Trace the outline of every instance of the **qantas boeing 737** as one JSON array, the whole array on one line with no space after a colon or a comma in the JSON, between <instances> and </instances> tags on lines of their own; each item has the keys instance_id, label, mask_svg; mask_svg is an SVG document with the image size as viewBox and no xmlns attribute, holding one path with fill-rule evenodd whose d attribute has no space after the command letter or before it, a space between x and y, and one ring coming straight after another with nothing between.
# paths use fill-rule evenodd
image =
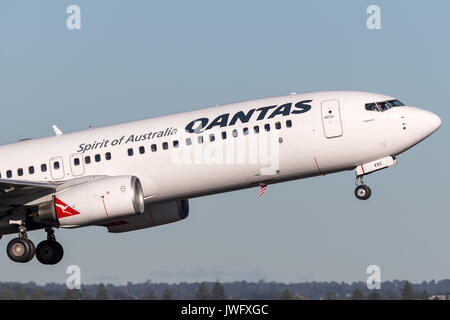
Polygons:
<instances>
[{"instance_id":1,"label":"qantas boeing 737","mask_svg":"<svg viewBox=\"0 0 450 320\"><path fill-rule=\"evenodd\" d=\"M365 200L371 196L371 190L364 182L365 175L397 164L396 156L412 147L436 131L441 125L441 119L431 112L415 107L405 105L396 98L380 94L348 91L332 91L282 96L243 102L144 120L64 134L54 125L55 136L38 139L27 139L0 147L0 236L7 234L19 234L7 244L7 255L15 262L29 262L35 255L42 264L56 264L63 258L63 248L55 239L53 228L74 228L88 226L103 226L110 232L125 232L180 221L188 216L188 199L195 197L270 184L328 174L345 170L355 170L357 186L354 193L358 199ZM48 238L36 247L27 235L27 231L45 229Z\"/></svg>"}]
</instances>

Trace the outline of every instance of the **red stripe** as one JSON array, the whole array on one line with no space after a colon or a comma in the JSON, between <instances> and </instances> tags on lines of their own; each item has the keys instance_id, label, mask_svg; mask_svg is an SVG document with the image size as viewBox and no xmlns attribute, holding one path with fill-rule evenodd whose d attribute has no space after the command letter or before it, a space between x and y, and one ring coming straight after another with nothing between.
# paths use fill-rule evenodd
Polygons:
<instances>
[{"instance_id":1,"label":"red stripe","mask_svg":"<svg viewBox=\"0 0 450 320\"><path fill-rule=\"evenodd\" d=\"M100 197L102 198L104 209L107 217L109 218L106 207L105 203L104 196Z\"/></svg>"},{"instance_id":2,"label":"red stripe","mask_svg":"<svg viewBox=\"0 0 450 320\"><path fill-rule=\"evenodd\" d=\"M361 164L361 168L364 175L365 174L364 167L363 169L363 164Z\"/></svg>"},{"instance_id":3,"label":"red stripe","mask_svg":"<svg viewBox=\"0 0 450 320\"><path fill-rule=\"evenodd\" d=\"M260 192L259 196L260 195L261 196L265 193L266 189L266 187L261 187Z\"/></svg>"},{"instance_id":4,"label":"red stripe","mask_svg":"<svg viewBox=\"0 0 450 320\"><path fill-rule=\"evenodd\" d=\"M322 173L318 164L318 162L315 156L314 158L317 169L320 174L322 174Z\"/></svg>"}]
</instances>

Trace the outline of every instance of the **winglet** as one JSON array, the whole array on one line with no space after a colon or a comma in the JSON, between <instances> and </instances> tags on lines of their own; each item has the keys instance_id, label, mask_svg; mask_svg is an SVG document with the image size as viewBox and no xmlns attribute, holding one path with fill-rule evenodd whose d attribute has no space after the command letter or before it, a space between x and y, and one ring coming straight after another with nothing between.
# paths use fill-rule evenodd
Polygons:
<instances>
[{"instance_id":1,"label":"winglet","mask_svg":"<svg viewBox=\"0 0 450 320\"><path fill-rule=\"evenodd\" d=\"M62 135L63 133L56 125L52 125L52 127L54 131L57 136Z\"/></svg>"}]
</instances>

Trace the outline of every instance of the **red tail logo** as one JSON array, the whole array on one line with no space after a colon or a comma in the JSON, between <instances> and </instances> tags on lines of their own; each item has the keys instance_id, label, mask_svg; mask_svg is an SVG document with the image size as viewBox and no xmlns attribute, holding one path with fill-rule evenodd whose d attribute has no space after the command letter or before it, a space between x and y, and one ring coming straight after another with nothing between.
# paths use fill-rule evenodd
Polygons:
<instances>
[{"instance_id":1,"label":"red tail logo","mask_svg":"<svg viewBox=\"0 0 450 320\"><path fill-rule=\"evenodd\" d=\"M80 214L81 213L77 211L57 198L55 196L55 205L56 211L58 218L62 218Z\"/></svg>"}]
</instances>

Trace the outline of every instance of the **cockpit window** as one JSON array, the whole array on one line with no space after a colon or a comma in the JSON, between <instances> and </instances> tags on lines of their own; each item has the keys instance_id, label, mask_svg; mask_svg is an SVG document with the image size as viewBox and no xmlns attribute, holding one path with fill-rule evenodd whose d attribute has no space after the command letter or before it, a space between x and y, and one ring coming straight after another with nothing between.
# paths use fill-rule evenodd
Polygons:
<instances>
[{"instance_id":1,"label":"cockpit window","mask_svg":"<svg viewBox=\"0 0 450 320\"><path fill-rule=\"evenodd\" d=\"M404 104L398 100L395 99L393 100L384 101L380 102L368 103L365 105L365 109L369 111L377 111L381 112L385 111L394 107L404 106Z\"/></svg>"},{"instance_id":2,"label":"cockpit window","mask_svg":"<svg viewBox=\"0 0 450 320\"><path fill-rule=\"evenodd\" d=\"M389 101L388 101L391 105L395 107L396 106L404 106L404 105L401 101L397 100L391 100Z\"/></svg>"},{"instance_id":3,"label":"cockpit window","mask_svg":"<svg viewBox=\"0 0 450 320\"><path fill-rule=\"evenodd\" d=\"M365 109L369 111L381 111L378 108L376 103L369 103L365 105Z\"/></svg>"}]
</instances>

